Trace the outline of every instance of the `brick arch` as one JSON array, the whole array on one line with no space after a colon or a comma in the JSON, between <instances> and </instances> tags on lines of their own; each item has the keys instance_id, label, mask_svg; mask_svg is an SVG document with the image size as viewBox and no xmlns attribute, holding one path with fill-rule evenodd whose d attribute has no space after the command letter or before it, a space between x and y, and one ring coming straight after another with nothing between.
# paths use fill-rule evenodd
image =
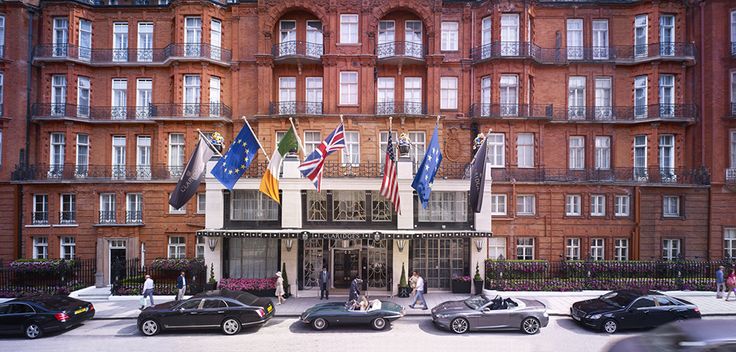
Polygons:
<instances>
[{"instance_id":1,"label":"brick arch","mask_svg":"<svg viewBox=\"0 0 736 352\"><path fill-rule=\"evenodd\" d=\"M434 34L434 22L432 12L428 6L418 6L414 3L404 3L397 4L391 1L384 1L381 5L375 6L372 12L373 17L371 19L369 25L369 31L377 31L378 22L386 15L395 11L406 11L412 13L421 19L425 31L425 35Z\"/></svg>"},{"instance_id":2,"label":"brick arch","mask_svg":"<svg viewBox=\"0 0 736 352\"><path fill-rule=\"evenodd\" d=\"M303 0L271 0L262 5L266 15L261 25L261 29L263 33L270 33L278 20L285 14L292 11L303 11L311 13L319 19L322 23L324 33L329 32L329 17L325 10L325 6L320 5L320 1L311 1L307 2Z\"/></svg>"}]
</instances>

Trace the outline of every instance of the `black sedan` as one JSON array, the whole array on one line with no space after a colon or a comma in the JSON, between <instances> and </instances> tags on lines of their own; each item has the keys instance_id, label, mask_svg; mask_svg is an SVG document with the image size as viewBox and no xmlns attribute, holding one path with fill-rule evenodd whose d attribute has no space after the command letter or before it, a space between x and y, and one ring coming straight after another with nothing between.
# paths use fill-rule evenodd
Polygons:
<instances>
[{"instance_id":1,"label":"black sedan","mask_svg":"<svg viewBox=\"0 0 736 352\"><path fill-rule=\"evenodd\" d=\"M736 351L736 336L727 329L736 323L736 319L719 319L717 320L701 320L677 321L663 326L644 334L617 341L608 348L607 352L648 352L652 351L683 352L717 352Z\"/></svg>"},{"instance_id":2,"label":"black sedan","mask_svg":"<svg viewBox=\"0 0 736 352\"><path fill-rule=\"evenodd\" d=\"M23 334L30 339L41 337L44 333L69 329L93 317L95 313L94 306L88 302L64 296L56 296L38 295L14 299L0 304L0 333L7 334Z\"/></svg>"},{"instance_id":3,"label":"black sedan","mask_svg":"<svg viewBox=\"0 0 736 352\"><path fill-rule=\"evenodd\" d=\"M676 320L693 319L700 319L701 315L698 307L691 303L682 299L671 297L656 291L619 290L610 292L597 298L574 303L571 308L571 315L573 319L586 326L604 331L610 334L614 333L620 329L647 328L659 326Z\"/></svg>"},{"instance_id":4,"label":"black sedan","mask_svg":"<svg viewBox=\"0 0 736 352\"><path fill-rule=\"evenodd\" d=\"M146 336L153 336L166 329L199 329L220 328L225 335L234 335L240 332L243 326L250 326L263 324L274 315L274 307L270 299L257 297L247 292L222 290L199 293L188 300L167 302L146 308L140 314L137 321L139 330Z\"/></svg>"}]
</instances>

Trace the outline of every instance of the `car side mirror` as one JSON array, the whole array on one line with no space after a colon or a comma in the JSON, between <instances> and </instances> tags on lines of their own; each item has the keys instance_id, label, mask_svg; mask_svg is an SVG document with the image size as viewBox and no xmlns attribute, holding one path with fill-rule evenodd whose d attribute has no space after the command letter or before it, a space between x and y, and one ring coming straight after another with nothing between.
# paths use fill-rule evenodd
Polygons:
<instances>
[{"instance_id":1,"label":"car side mirror","mask_svg":"<svg viewBox=\"0 0 736 352\"><path fill-rule=\"evenodd\" d=\"M180 312L184 312L185 310L185 308L181 307L178 309Z\"/></svg>"},{"instance_id":2,"label":"car side mirror","mask_svg":"<svg viewBox=\"0 0 736 352\"><path fill-rule=\"evenodd\" d=\"M491 312L492 310L488 307L484 307L482 311L485 313Z\"/></svg>"}]
</instances>

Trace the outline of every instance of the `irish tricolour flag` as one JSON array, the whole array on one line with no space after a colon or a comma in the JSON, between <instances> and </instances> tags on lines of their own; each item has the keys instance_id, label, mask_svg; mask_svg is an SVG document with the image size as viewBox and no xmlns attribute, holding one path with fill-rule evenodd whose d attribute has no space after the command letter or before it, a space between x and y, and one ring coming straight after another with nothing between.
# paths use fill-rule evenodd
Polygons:
<instances>
[{"instance_id":1,"label":"irish tricolour flag","mask_svg":"<svg viewBox=\"0 0 736 352\"><path fill-rule=\"evenodd\" d=\"M298 149L298 143L296 134L293 127L282 137L282 138L272 156L267 169L262 179L259 190L280 204L279 187L279 172L284 156L291 151Z\"/></svg>"}]
</instances>

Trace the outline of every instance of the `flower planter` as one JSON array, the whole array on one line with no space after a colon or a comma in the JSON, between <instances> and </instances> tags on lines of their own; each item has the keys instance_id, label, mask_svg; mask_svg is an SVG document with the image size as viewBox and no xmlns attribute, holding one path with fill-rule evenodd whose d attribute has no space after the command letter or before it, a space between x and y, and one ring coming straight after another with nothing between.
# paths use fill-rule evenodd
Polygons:
<instances>
[{"instance_id":1,"label":"flower planter","mask_svg":"<svg viewBox=\"0 0 736 352\"><path fill-rule=\"evenodd\" d=\"M270 297L268 298L276 297L275 294L275 289L269 289L265 290L253 290L245 291L252 294L258 297Z\"/></svg>"},{"instance_id":2,"label":"flower planter","mask_svg":"<svg viewBox=\"0 0 736 352\"><path fill-rule=\"evenodd\" d=\"M205 289L209 291L210 290L216 290L217 288L217 281L212 281L214 282L209 282L205 284Z\"/></svg>"},{"instance_id":3,"label":"flower planter","mask_svg":"<svg viewBox=\"0 0 736 352\"><path fill-rule=\"evenodd\" d=\"M451 289L452 293L464 293L469 294L471 290L471 281L452 280L451 285Z\"/></svg>"},{"instance_id":4,"label":"flower planter","mask_svg":"<svg viewBox=\"0 0 736 352\"><path fill-rule=\"evenodd\" d=\"M483 283L485 283L481 280L474 280L473 283L475 289L474 293L477 295L481 294L483 291Z\"/></svg>"},{"instance_id":5,"label":"flower planter","mask_svg":"<svg viewBox=\"0 0 736 352\"><path fill-rule=\"evenodd\" d=\"M398 297L405 298L406 298L410 297L412 289L408 286L404 287L399 286L398 289Z\"/></svg>"}]
</instances>

